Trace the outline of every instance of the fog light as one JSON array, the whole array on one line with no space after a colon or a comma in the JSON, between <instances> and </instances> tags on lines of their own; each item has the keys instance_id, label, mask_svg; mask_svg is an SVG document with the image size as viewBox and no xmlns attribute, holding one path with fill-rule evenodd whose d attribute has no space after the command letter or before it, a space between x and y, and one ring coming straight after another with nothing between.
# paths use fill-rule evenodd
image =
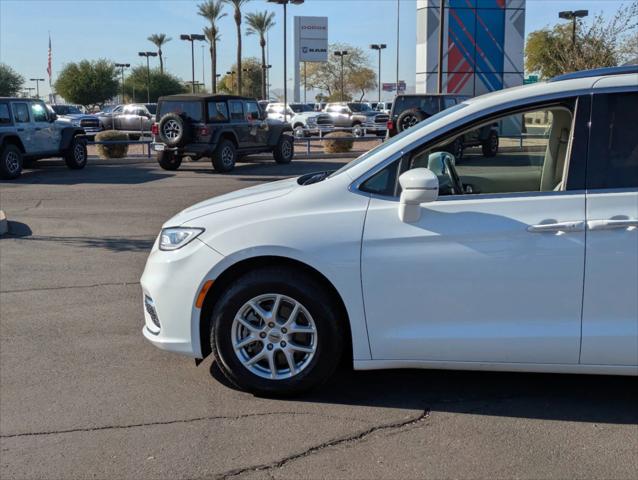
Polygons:
<instances>
[{"instance_id":1,"label":"fog light","mask_svg":"<svg viewBox=\"0 0 638 480\"><path fill-rule=\"evenodd\" d=\"M156 327L161 328L159 320L155 307L153 300L149 296L145 295L144 302L146 311L149 315L153 323Z\"/></svg>"}]
</instances>

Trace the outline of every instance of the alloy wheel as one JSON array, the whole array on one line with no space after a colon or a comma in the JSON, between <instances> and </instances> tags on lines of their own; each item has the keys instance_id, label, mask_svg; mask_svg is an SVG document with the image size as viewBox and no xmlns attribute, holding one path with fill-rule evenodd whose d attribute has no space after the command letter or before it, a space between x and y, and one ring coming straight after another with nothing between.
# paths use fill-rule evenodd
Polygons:
<instances>
[{"instance_id":1,"label":"alloy wheel","mask_svg":"<svg viewBox=\"0 0 638 480\"><path fill-rule=\"evenodd\" d=\"M290 297L278 294L266 294L252 298L241 307L235 317L231 328L232 344L235 354L244 367L254 374L262 378L274 380L281 380L294 377L306 369L314 357L317 349L317 332L314 320L308 311L301 303Z\"/></svg>"},{"instance_id":2,"label":"alloy wheel","mask_svg":"<svg viewBox=\"0 0 638 480\"><path fill-rule=\"evenodd\" d=\"M166 138L171 140L175 140L180 135L181 131L181 127L176 120L169 120L164 124L163 128L163 132Z\"/></svg>"},{"instance_id":3,"label":"alloy wheel","mask_svg":"<svg viewBox=\"0 0 638 480\"><path fill-rule=\"evenodd\" d=\"M18 154L12 151L10 151L5 158L5 163L6 167L10 174L15 174L20 168L20 158Z\"/></svg>"}]
</instances>

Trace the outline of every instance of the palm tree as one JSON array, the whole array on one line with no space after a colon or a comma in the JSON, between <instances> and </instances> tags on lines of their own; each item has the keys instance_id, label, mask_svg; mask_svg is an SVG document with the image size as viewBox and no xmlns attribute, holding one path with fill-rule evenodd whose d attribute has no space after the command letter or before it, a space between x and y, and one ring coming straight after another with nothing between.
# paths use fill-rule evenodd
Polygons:
<instances>
[{"instance_id":1,"label":"palm tree","mask_svg":"<svg viewBox=\"0 0 638 480\"><path fill-rule=\"evenodd\" d=\"M222 12L223 8L222 0L208 0L198 6L198 14L206 19L210 22L210 26L204 29L204 33L210 45L211 68L212 88L212 92L213 94L217 92L217 42L220 38L219 30L217 22L227 14Z\"/></svg>"},{"instance_id":2,"label":"palm tree","mask_svg":"<svg viewBox=\"0 0 638 480\"><path fill-rule=\"evenodd\" d=\"M241 25L242 15L241 8L251 0L223 0L224 3L228 3L234 7L234 19L236 24L237 32L237 86L238 94L241 95L242 91L242 58L241 60L242 50Z\"/></svg>"},{"instance_id":3,"label":"palm tree","mask_svg":"<svg viewBox=\"0 0 638 480\"><path fill-rule=\"evenodd\" d=\"M265 11L261 13L250 13L246 15L246 20L249 27L246 32L249 35L259 35L259 39L262 53L262 99L266 99L266 81L265 77L266 65L266 53L265 49L266 45L266 32L275 25L274 18L276 13Z\"/></svg>"},{"instance_id":4,"label":"palm tree","mask_svg":"<svg viewBox=\"0 0 638 480\"><path fill-rule=\"evenodd\" d=\"M155 45L158 49L158 53L160 64L160 71L163 75L164 72L163 67L163 57L162 46L168 42L172 40L172 38L163 33L153 34L147 38L148 40Z\"/></svg>"}]
</instances>

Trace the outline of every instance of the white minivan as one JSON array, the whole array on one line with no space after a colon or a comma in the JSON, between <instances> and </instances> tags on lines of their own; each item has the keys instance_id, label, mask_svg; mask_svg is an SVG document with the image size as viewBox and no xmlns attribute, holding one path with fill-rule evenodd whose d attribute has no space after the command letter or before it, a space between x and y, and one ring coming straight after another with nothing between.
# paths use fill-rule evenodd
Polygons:
<instances>
[{"instance_id":1,"label":"white minivan","mask_svg":"<svg viewBox=\"0 0 638 480\"><path fill-rule=\"evenodd\" d=\"M350 358L355 369L426 368L637 375L638 366L638 66L572 73L547 82L490 93L444 110L334 172L322 172L245 189L199 203L166 222L149 257L141 282L145 312L144 336L157 347L201 359L212 352L223 373L240 388L260 394L292 394L318 385L332 374L342 357ZM455 139L488 125L499 130L499 154L485 158L480 148L468 148L458 160L451 152Z\"/></svg>"}]
</instances>

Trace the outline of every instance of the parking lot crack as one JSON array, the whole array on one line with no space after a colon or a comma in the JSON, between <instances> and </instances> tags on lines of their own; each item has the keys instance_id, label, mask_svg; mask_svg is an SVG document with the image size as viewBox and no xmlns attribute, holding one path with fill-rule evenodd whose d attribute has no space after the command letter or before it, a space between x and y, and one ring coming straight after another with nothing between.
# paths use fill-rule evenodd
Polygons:
<instances>
[{"instance_id":1,"label":"parking lot crack","mask_svg":"<svg viewBox=\"0 0 638 480\"><path fill-rule=\"evenodd\" d=\"M72 289L89 288L93 288L107 286L126 286L139 285L139 280L134 282L112 282L98 283L86 285L73 285L67 286L45 287L35 288L21 289L5 290L1 290L0 293L16 293L35 292L42 291L59 290Z\"/></svg>"},{"instance_id":2,"label":"parking lot crack","mask_svg":"<svg viewBox=\"0 0 638 480\"><path fill-rule=\"evenodd\" d=\"M276 461L270 463L237 468L226 472L214 477L217 480L223 480L241 475L248 472L263 472L268 473L271 469L280 468L293 461L312 455L325 449L345 444L355 443L363 440L372 434L383 431L395 431L413 427L423 422L429 418L430 414L430 410L426 409L419 415L403 421L373 426L365 430L361 431L324 442L297 453L292 454Z\"/></svg>"},{"instance_id":3,"label":"parking lot crack","mask_svg":"<svg viewBox=\"0 0 638 480\"><path fill-rule=\"evenodd\" d=\"M319 413L309 412L263 412L261 413L251 413L235 415L217 416L206 416L183 419L152 422L140 423L121 425L113 425L57 430L34 432L15 433L15 434L0 435L3 439L23 437L53 435L88 432L96 432L110 430L117 430L158 426L195 423L205 421L228 420L240 420L248 418L275 416L297 416L301 415L318 416L342 420L348 419L340 416L332 416Z\"/></svg>"}]
</instances>

